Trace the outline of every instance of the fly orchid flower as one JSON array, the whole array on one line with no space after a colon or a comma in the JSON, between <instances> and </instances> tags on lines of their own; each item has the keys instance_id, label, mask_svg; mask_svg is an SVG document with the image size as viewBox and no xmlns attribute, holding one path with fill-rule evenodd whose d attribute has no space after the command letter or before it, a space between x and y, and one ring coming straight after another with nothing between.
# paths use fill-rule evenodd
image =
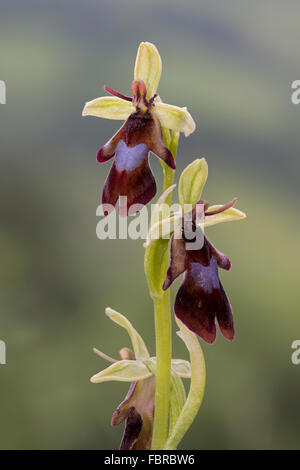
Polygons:
<instances>
[{"instance_id":1,"label":"fly orchid flower","mask_svg":"<svg viewBox=\"0 0 300 470\"><path fill-rule=\"evenodd\" d=\"M184 273L184 278L176 296L174 310L177 317L192 331L208 343L213 343L216 338L216 329L215 320L217 319L221 332L226 339L232 340L234 336L234 331L232 310L229 300L219 279L218 268L228 270L232 267L229 258L215 248L204 235L203 228L222 222L242 219L246 217L244 213L234 208L237 198L224 205L209 206L208 202L199 200L207 178L208 170L205 159L196 160L185 169L181 176L179 184L179 199L182 206L192 207L192 211L187 214L183 207L184 212L172 213L157 222L151 227L146 246L153 242L151 235L160 230L164 237L173 232L171 243L170 258L170 263L162 289L167 290L173 282L179 275ZM201 237L202 243L195 248L191 245L197 242ZM160 198L161 202L168 196L164 195Z\"/></svg>"},{"instance_id":2,"label":"fly orchid flower","mask_svg":"<svg viewBox=\"0 0 300 470\"><path fill-rule=\"evenodd\" d=\"M156 93L161 74L161 58L155 46L150 43L144 42L139 45L136 59L134 73L134 79L131 85L132 97L126 96L105 85L104 89L113 97L106 96L95 99L87 103L83 110L83 116L90 115L109 119L126 120L119 130L98 152L97 157L98 163L103 163L114 157L114 161L105 183L102 195L102 204L108 204L115 206L120 196L127 196L127 207L125 212L121 210L122 215L128 214L130 207L136 204L146 205L156 194L156 183L148 161L150 151L157 155L170 168L175 169L175 163L172 153L163 143L162 128L169 129L175 132L182 132L187 136L195 130L195 124L187 109L163 103Z\"/></svg>"},{"instance_id":3,"label":"fly orchid flower","mask_svg":"<svg viewBox=\"0 0 300 470\"><path fill-rule=\"evenodd\" d=\"M118 361L95 349L94 350L98 355L112 363L112 365L95 375L90 380L94 383L99 383L109 381L115 381L132 382L128 392L124 400L117 408L112 417L111 424L115 426L125 421L125 428L120 446L120 450L149 450L151 446L154 414L155 378L155 372L156 358L151 358L144 342L142 338L127 319L123 315L107 307L106 312L107 316L116 323L126 329L131 339L133 351L127 348L123 348L120 352L121 360ZM175 380L180 381L180 377L191 378L191 367L188 361L177 359L179 360L172 360L172 374Z\"/></svg>"}]
</instances>

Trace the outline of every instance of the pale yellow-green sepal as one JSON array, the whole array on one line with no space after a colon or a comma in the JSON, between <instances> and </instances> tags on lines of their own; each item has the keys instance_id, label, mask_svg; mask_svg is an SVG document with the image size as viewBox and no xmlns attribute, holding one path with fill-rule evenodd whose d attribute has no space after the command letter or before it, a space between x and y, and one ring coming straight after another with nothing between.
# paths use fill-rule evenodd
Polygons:
<instances>
[{"instance_id":1,"label":"pale yellow-green sepal","mask_svg":"<svg viewBox=\"0 0 300 470\"><path fill-rule=\"evenodd\" d=\"M123 361L119 361L113 364L107 368L91 377L90 381L93 383L100 383L110 381L135 382L149 378L152 374L143 362L140 361L124 360Z\"/></svg>"},{"instance_id":2,"label":"pale yellow-green sepal","mask_svg":"<svg viewBox=\"0 0 300 470\"><path fill-rule=\"evenodd\" d=\"M206 160L203 158L195 160L184 169L180 177L178 190L179 196L179 201L182 207L185 205L190 205L193 207L198 202L201 196L202 191L206 182L208 174L208 166Z\"/></svg>"},{"instance_id":3,"label":"pale yellow-green sepal","mask_svg":"<svg viewBox=\"0 0 300 470\"><path fill-rule=\"evenodd\" d=\"M191 366L190 362L185 360L179 359L172 359L171 364L172 370L178 374L176 375L178 375L183 378L191 378Z\"/></svg>"},{"instance_id":4,"label":"pale yellow-green sepal","mask_svg":"<svg viewBox=\"0 0 300 470\"><path fill-rule=\"evenodd\" d=\"M117 120L126 120L129 116L129 115L135 111L135 107L130 102L114 96L104 96L95 99L86 103L83 110L82 115L85 116L89 115L108 119Z\"/></svg>"},{"instance_id":5,"label":"pale yellow-green sepal","mask_svg":"<svg viewBox=\"0 0 300 470\"><path fill-rule=\"evenodd\" d=\"M106 308L105 313L109 318L127 331L130 337L132 344L135 356L135 358L140 360L147 359L150 357L149 353L145 344L142 338L132 325L127 318L118 312L110 308Z\"/></svg>"},{"instance_id":6,"label":"pale yellow-green sepal","mask_svg":"<svg viewBox=\"0 0 300 470\"><path fill-rule=\"evenodd\" d=\"M155 103L154 111L159 119L161 126L167 128L176 132L183 132L187 136L194 132L196 126L194 121L190 113L188 112L186 107L180 107L160 102Z\"/></svg>"},{"instance_id":7,"label":"pale yellow-green sepal","mask_svg":"<svg viewBox=\"0 0 300 470\"><path fill-rule=\"evenodd\" d=\"M230 208L218 214L213 215L205 217L204 222L204 227L208 227L219 223L245 219L246 215L245 213L233 207ZM219 205L215 205L208 208L206 212L214 211L223 206Z\"/></svg>"},{"instance_id":8,"label":"pale yellow-green sepal","mask_svg":"<svg viewBox=\"0 0 300 470\"><path fill-rule=\"evenodd\" d=\"M156 47L152 43L146 42L142 42L139 46L137 53L134 71L134 80L143 80L146 86L147 92L146 98L149 100L156 92L160 79L162 67L162 63L160 55Z\"/></svg>"}]
</instances>

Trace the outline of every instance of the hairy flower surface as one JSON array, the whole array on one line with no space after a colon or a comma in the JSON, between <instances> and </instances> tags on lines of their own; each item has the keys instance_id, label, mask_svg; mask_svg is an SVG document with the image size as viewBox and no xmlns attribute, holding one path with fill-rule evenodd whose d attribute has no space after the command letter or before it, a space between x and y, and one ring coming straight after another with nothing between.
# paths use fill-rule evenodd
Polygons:
<instances>
[{"instance_id":1,"label":"hairy flower surface","mask_svg":"<svg viewBox=\"0 0 300 470\"><path fill-rule=\"evenodd\" d=\"M126 121L119 130L99 151L97 155L98 162L103 163L114 157L113 164L105 183L102 195L102 203L115 206L120 196L127 196L127 209L120 214L126 215L130 212L130 208L136 204L146 205L156 194L156 183L148 161L150 151L160 158L170 168L175 169L175 163L172 154L163 142L162 133L162 127L177 132L184 132L186 136L195 130L195 124L187 109L163 103L156 93L161 73L161 58L155 46L150 43L141 43L138 50L134 73L134 79L131 86L132 97L126 96L108 87L103 88L114 96L100 97L85 104L83 115L91 115L111 119L120 119Z\"/></svg>"}]
</instances>

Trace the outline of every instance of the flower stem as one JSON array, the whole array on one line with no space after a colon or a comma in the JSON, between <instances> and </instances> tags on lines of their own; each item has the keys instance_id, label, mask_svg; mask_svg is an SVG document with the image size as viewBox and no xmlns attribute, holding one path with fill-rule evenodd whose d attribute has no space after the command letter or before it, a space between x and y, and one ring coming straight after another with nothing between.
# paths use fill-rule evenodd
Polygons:
<instances>
[{"instance_id":1,"label":"flower stem","mask_svg":"<svg viewBox=\"0 0 300 470\"><path fill-rule=\"evenodd\" d=\"M170 295L170 291L163 291L160 285L160 295L153 296L155 321L156 351L156 379L155 406L154 425L152 441L152 449L156 450L163 449L168 438L169 418L170 394L171 361L172 351L172 329L171 318ZM171 138L168 130L163 130L164 144L170 149L175 159L177 150L179 137L179 133L173 133ZM174 171L165 165L163 166L164 176L164 191L173 184L174 176ZM166 256L161 256L159 279L164 279L167 267L168 266ZM167 199L166 203L170 205L172 196L171 193ZM145 263L147 263L147 252L145 255ZM165 244L165 250L169 246Z\"/></svg>"},{"instance_id":2,"label":"flower stem","mask_svg":"<svg viewBox=\"0 0 300 470\"><path fill-rule=\"evenodd\" d=\"M156 332L156 384L155 405L154 428L152 442L152 449L163 449L168 437L169 404L170 396L170 373L172 349L171 332L170 297L169 291L167 291L159 298L154 299L155 328Z\"/></svg>"}]
</instances>

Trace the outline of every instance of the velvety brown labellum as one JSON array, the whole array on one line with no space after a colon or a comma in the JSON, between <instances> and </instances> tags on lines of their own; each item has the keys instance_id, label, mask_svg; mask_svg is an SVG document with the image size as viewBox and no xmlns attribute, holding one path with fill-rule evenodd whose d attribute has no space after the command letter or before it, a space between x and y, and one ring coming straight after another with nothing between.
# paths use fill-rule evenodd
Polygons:
<instances>
[{"instance_id":1,"label":"velvety brown labellum","mask_svg":"<svg viewBox=\"0 0 300 470\"><path fill-rule=\"evenodd\" d=\"M204 243L202 248L198 250L186 250L185 246L187 241L183 238L177 238L173 235L171 246L171 261L163 287L165 291L180 274L184 273L184 278L176 296L174 309L177 317L192 331L209 343L214 343L216 336L216 329L215 320L217 319L221 332L226 339L232 340L234 336L233 317L230 303L221 283L218 274L218 267L229 270L231 266L230 260L225 255L220 252L204 237Z\"/></svg>"},{"instance_id":2,"label":"velvety brown labellum","mask_svg":"<svg viewBox=\"0 0 300 470\"><path fill-rule=\"evenodd\" d=\"M158 118L151 111L143 112L138 109L136 113L131 114L119 131L100 149L97 155L97 159L101 164L114 157L114 161L109 174L105 182L102 198L102 203L107 204L116 205L119 196L127 196L127 213L132 205L137 204L145 205L156 195L156 183L148 161L150 150L154 153L170 167L175 169L175 164L174 159L171 153L163 144L161 127Z\"/></svg>"}]
</instances>

